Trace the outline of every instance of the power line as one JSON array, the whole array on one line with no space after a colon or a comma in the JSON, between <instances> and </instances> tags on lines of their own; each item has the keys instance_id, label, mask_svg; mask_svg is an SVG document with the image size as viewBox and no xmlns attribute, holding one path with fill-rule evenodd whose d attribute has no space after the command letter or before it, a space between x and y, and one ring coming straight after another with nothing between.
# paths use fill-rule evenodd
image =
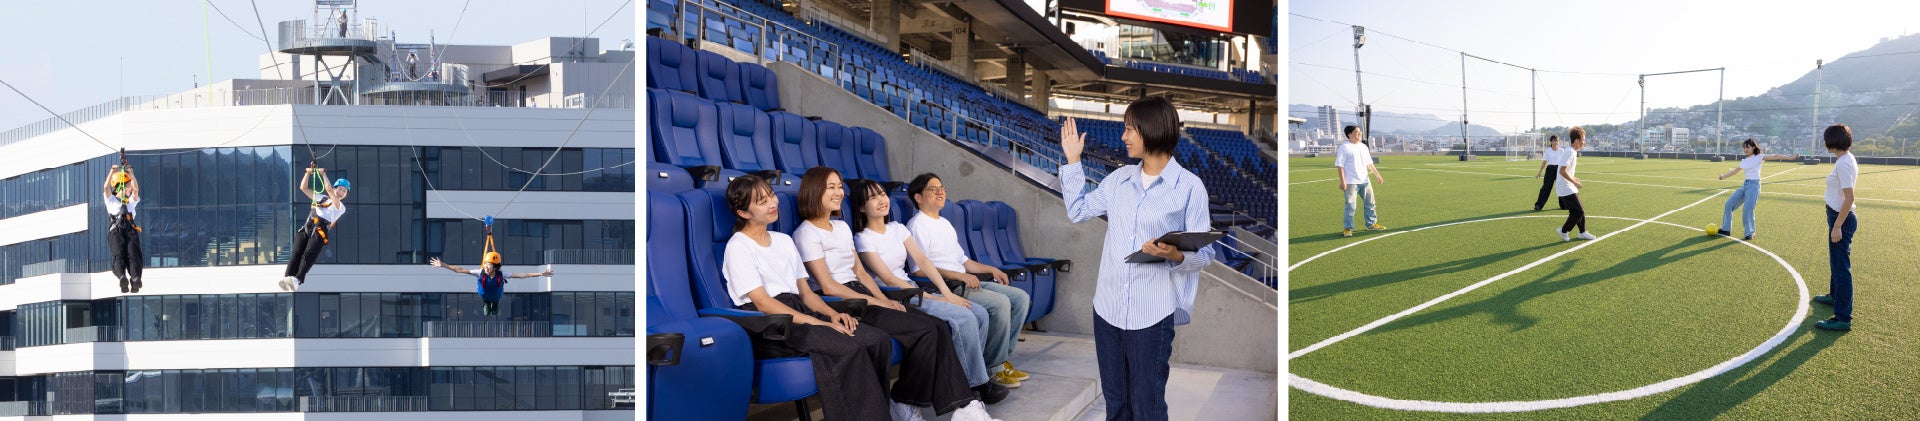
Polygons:
<instances>
[{"instance_id":1,"label":"power line","mask_svg":"<svg viewBox=\"0 0 1920 421\"><path fill-rule=\"evenodd\" d=\"M120 149L107 144L57 113L53 111L19 90L9 83L0 79L0 85L4 85L9 89L53 116L60 121L66 124L95 142L111 150L116 151Z\"/></svg>"}]
</instances>

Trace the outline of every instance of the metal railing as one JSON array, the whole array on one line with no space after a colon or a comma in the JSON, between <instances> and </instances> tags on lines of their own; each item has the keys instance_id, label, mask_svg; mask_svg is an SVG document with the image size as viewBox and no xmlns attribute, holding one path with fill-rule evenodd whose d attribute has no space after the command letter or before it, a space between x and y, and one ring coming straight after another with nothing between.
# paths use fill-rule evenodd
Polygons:
<instances>
[{"instance_id":1,"label":"metal railing","mask_svg":"<svg viewBox=\"0 0 1920 421\"><path fill-rule=\"evenodd\" d=\"M297 412L417 412L430 410L427 396L342 396L320 397L305 396L300 397L296 408Z\"/></svg>"},{"instance_id":2,"label":"metal railing","mask_svg":"<svg viewBox=\"0 0 1920 421\"><path fill-rule=\"evenodd\" d=\"M551 322L534 322L514 321L498 322L492 321L470 322L423 321L422 337L459 338L532 338L553 336Z\"/></svg>"},{"instance_id":3,"label":"metal railing","mask_svg":"<svg viewBox=\"0 0 1920 421\"><path fill-rule=\"evenodd\" d=\"M37 404L45 404L45 402L15 401L8 401L4 402L0 402L0 417L7 417L38 416L45 415L44 410L38 414L32 414L31 408Z\"/></svg>"},{"instance_id":4,"label":"metal railing","mask_svg":"<svg viewBox=\"0 0 1920 421\"><path fill-rule=\"evenodd\" d=\"M545 251L545 264L608 265L630 265L635 264L635 249L554 249Z\"/></svg>"},{"instance_id":5,"label":"metal railing","mask_svg":"<svg viewBox=\"0 0 1920 421\"><path fill-rule=\"evenodd\" d=\"M20 278L24 278L52 274L65 272L68 267L67 259L56 259L48 261L22 265L21 269Z\"/></svg>"},{"instance_id":6,"label":"metal railing","mask_svg":"<svg viewBox=\"0 0 1920 421\"><path fill-rule=\"evenodd\" d=\"M65 329L65 344L91 343L102 342L123 342L125 338L125 329L120 326L89 326Z\"/></svg>"}]
</instances>

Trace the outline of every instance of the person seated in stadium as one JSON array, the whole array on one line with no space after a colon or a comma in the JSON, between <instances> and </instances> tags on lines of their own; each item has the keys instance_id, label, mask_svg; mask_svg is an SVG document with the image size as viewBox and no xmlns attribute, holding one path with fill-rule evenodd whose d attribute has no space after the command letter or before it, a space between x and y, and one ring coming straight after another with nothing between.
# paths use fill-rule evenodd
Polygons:
<instances>
[{"instance_id":1,"label":"person seated in stadium","mask_svg":"<svg viewBox=\"0 0 1920 421\"><path fill-rule=\"evenodd\" d=\"M1087 181L1081 159L1085 138L1071 118L1062 126L1061 141L1067 164L1059 168L1063 198L1069 221L1078 223L1104 215L1109 218L1093 302L1095 313L1094 335L1102 391L1110 419L1168 420L1166 393L1175 326L1190 323L1200 271L1214 260L1215 247L1202 247L1196 251L1182 251L1156 239L1169 232L1203 232L1212 230L1207 191L1200 178L1172 159L1180 138L1178 115L1172 104L1163 97L1147 97L1134 102L1125 109L1123 140L1129 157L1140 159L1140 163L1115 169L1090 193L1083 193ZM1163 258L1163 262L1129 263L1127 257L1138 251Z\"/></svg>"},{"instance_id":2,"label":"person seated in stadium","mask_svg":"<svg viewBox=\"0 0 1920 421\"><path fill-rule=\"evenodd\" d=\"M123 293L137 293L141 287L144 257L139 236L140 230L135 221L137 206L141 203L140 188L131 166L126 165L113 165L103 185L103 198L106 210L112 220L109 225L108 243L111 254L111 267Z\"/></svg>"},{"instance_id":3,"label":"person seated in stadium","mask_svg":"<svg viewBox=\"0 0 1920 421\"><path fill-rule=\"evenodd\" d=\"M908 193L918 209L906 226L927 256L932 267L909 261L916 276L929 277L935 272L947 279L957 279L967 284L963 295L970 301L985 307L990 317L988 337L984 345L987 365L993 372L993 381L1007 387L1017 387L1030 375L1014 368L1008 358L1012 355L1020 329L1031 307L1031 297L1026 292L1008 284L1008 275L997 268L971 260L961 247L956 229L951 222L942 218L939 213L948 203L943 181L934 173L925 173L914 178L909 184ZM992 282L984 282L974 274L990 275Z\"/></svg>"},{"instance_id":4,"label":"person seated in stadium","mask_svg":"<svg viewBox=\"0 0 1920 421\"><path fill-rule=\"evenodd\" d=\"M901 288L920 287L925 293L918 302L917 308L948 323L953 339L954 347L967 381L986 404L996 404L1008 395L1008 388L991 381L986 366L984 344L991 318L983 306L976 305L950 290L944 278L938 272L930 273L929 282L915 285L905 270L905 263L910 258L924 266L932 266L904 224L887 221L891 202L882 185L872 180L856 179L848 182L855 214L848 217L859 257L860 273L871 273L871 277L886 285ZM807 191L803 181L802 192Z\"/></svg>"},{"instance_id":5,"label":"person seated in stadium","mask_svg":"<svg viewBox=\"0 0 1920 421\"><path fill-rule=\"evenodd\" d=\"M784 339L775 341L756 336L753 343L757 356L771 357L807 354L814 360L815 378L826 418L854 420L920 419L918 412L900 401L934 405L954 412L953 420L990 420L983 407L967 392L960 398L951 390L939 391L937 396L910 396L920 389L938 389L931 377L907 378L907 372L933 373L926 364L936 364L935 353L923 352L903 360L912 368L903 367L903 381L923 384L900 386L890 396L887 368L892 353L887 331L859 322L855 316L832 308L808 287L808 274L792 239L767 227L778 219L778 202L767 180L751 175L734 178L726 188L726 201L735 215L735 232L725 246L721 264L728 293L737 307L773 315L790 315L793 322ZM966 390L963 385L947 389Z\"/></svg>"},{"instance_id":6,"label":"person seated in stadium","mask_svg":"<svg viewBox=\"0 0 1920 421\"><path fill-rule=\"evenodd\" d=\"M931 403L937 414L943 415L974 400L957 356L951 330L945 321L894 299L880 289L857 258L852 228L839 219L845 196L844 184L837 170L827 167L814 167L804 173L799 190L798 212L801 219L792 236L806 269L825 295L847 299L862 299L867 301L866 311L857 317L862 323L879 328L901 343L905 353L899 382L894 385L895 411L901 413L918 412L902 403Z\"/></svg>"},{"instance_id":7,"label":"person seated in stadium","mask_svg":"<svg viewBox=\"0 0 1920 421\"><path fill-rule=\"evenodd\" d=\"M351 184L346 178L334 180L330 183L324 168L309 167L300 179L296 181L294 187L297 192L311 199L310 214L304 219L303 224L296 234L291 258L279 284L283 290L292 291L303 285L308 273L324 248L329 242L328 235L347 210L344 201L350 192ZM302 185L313 180L313 190L309 191Z\"/></svg>"}]
</instances>

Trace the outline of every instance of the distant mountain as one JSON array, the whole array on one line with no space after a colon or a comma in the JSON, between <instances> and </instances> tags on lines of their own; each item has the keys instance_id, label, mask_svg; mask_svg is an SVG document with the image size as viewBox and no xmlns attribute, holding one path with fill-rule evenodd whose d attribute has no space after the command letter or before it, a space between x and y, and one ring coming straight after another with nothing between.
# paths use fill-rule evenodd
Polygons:
<instances>
[{"instance_id":1,"label":"distant mountain","mask_svg":"<svg viewBox=\"0 0 1920 421\"><path fill-rule=\"evenodd\" d=\"M1372 123L1372 131L1377 134L1459 136L1459 122L1428 114L1407 114L1376 110ZM1318 127L1317 106L1304 104L1290 104L1288 115L1307 119L1307 127ZM1491 135L1498 135L1499 131L1486 126L1473 125L1470 134L1474 136ZM1349 104L1341 111L1342 125L1357 124Z\"/></svg>"},{"instance_id":2,"label":"distant mountain","mask_svg":"<svg viewBox=\"0 0 1920 421\"><path fill-rule=\"evenodd\" d=\"M1813 92L1818 78L1820 124L1840 123L1849 125L1858 139L1885 135L1903 139L1920 138L1920 127L1907 131L1920 116L1920 73L1911 69L1920 69L1920 34L1887 39L1869 48L1826 63L1823 70L1811 69L1801 77L1771 89L1760 95L1726 100L1724 116L1728 138L1780 136L1783 141L1808 142L1815 134ZM1714 102L1700 105L1650 110L1646 126L1650 128L1668 124L1691 128L1694 134L1711 136L1716 115ZM1621 126L1637 126L1639 121L1628 121ZM1901 130L1888 131L1904 120Z\"/></svg>"}]
</instances>

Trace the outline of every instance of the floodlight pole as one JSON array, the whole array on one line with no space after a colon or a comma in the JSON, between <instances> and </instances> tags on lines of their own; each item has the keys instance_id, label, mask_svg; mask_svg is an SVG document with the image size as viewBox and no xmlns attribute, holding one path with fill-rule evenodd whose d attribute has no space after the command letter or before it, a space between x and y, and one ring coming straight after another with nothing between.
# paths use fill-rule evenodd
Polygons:
<instances>
[{"instance_id":1,"label":"floodlight pole","mask_svg":"<svg viewBox=\"0 0 1920 421\"><path fill-rule=\"evenodd\" d=\"M1816 60L1816 87L1813 93L1814 102L1812 119L1814 134L1813 138L1815 143L1811 146L1810 151L1818 151L1822 149L1819 146L1821 134L1820 122L1818 121L1819 107L1819 94L1821 87L1821 80L1823 75L1824 63L1823 58Z\"/></svg>"},{"instance_id":2,"label":"floodlight pole","mask_svg":"<svg viewBox=\"0 0 1920 421\"><path fill-rule=\"evenodd\" d=\"M1461 158L1462 161L1468 160L1471 155L1471 148L1468 117L1467 79L1466 68L1466 59L1469 55L1463 52L1461 53L1462 99L1462 113L1461 120L1463 144L1464 148Z\"/></svg>"},{"instance_id":3,"label":"floodlight pole","mask_svg":"<svg viewBox=\"0 0 1920 421\"><path fill-rule=\"evenodd\" d=\"M1354 52L1356 83L1356 116L1359 121L1361 134L1363 139L1370 135L1370 127L1367 126L1369 119L1365 118L1368 111L1364 98L1360 54L1360 50L1366 43L1364 26L1352 25L1354 36Z\"/></svg>"}]
</instances>

